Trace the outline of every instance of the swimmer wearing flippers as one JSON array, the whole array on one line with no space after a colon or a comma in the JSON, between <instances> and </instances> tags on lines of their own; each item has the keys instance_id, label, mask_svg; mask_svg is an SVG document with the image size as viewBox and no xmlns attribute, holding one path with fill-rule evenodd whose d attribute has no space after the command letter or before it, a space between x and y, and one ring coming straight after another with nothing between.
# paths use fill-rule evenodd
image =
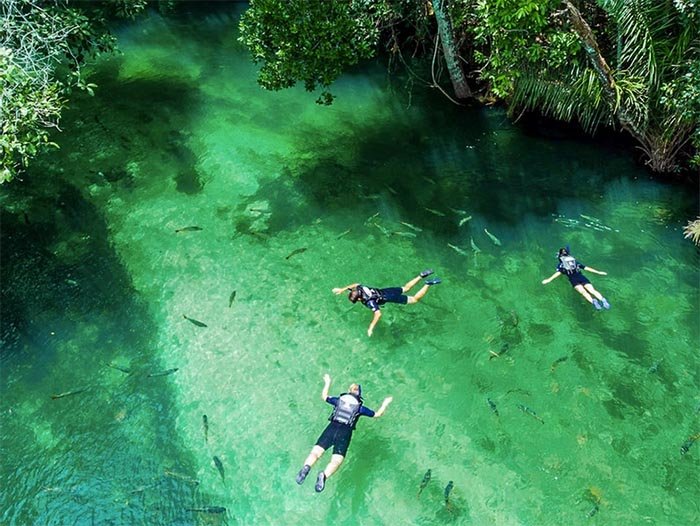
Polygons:
<instances>
[{"instance_id":1,"label":"swimmer wearing flippers","mask_svg":"<svg viewBox=\"0 0 700 526\"><path fill-rule=\"evenodd\" d=\"M393 287L380 289L366 286L359 283L355 283L344 287L333 288L332 292L337 295L349 291L348 299L354 304L359 301L365 306L373 311L373 318L367 330L367 335L372 336L375 327L381 317L381 313L380 306L386 303L410 304L414 304L420 301L425 295L431 286L441 283L441 279L436 277L425 281L423 287L413 296L404 294L411 289L421 280L433 274L433 270L427 269L401 287Z\"/></svg>"},{"instance_id":2,"label":"swimmer wearing flippers","mask_svg":"<svg viewBox=\"0 0 700 526\"><path fill-rule=\"evenodd\" d=\"M585 269L586 271L601 275L607 275L607 273L582 264L570 255L570 250L568 246L564 248L560 248L557 256L558 262L555 273L548 278L543 280L541 284L545 285L561 275L566 275L574 289L579 293L598 310L604 309L610 309L610 304L594 287L590 281L580 272Z\"/></svg>"},{"instance_id":3,"label":"swimmer wearing flippers","mask_svg":"<svg viewBox=\"0 0 700 526\"><path fill-rule=\"evenodd\" d=\"M347 392L335 397L328 397L331 382L330 375L324 374L324 386L320 397L327 403L335 407L329 418L330 422L313 447L296 477L296 482L300 485L304 482L312 467L329 447L333 445L333 453L330 461L324 470L318 474L315 486L316 493L324 490L327 479L333 475L343 462L349 446L356 423L360 416L377 418L381 417L393 399L391 396L384 399L381 406L376 412L364 406L359 384L351 384Z\"/></svg>"}]
</instances>

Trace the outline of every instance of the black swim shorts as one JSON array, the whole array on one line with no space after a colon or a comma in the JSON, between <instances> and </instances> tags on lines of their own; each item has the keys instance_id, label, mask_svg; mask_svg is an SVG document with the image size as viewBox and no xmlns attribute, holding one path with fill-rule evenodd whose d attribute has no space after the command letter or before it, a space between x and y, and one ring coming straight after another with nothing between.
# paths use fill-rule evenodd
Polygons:
<instances>
[{"instance_id":1,"label":"black swim shorts","mask_svg":"<svg viewBox=\"0 0 700 526\"><path fill-rule=\"evenodd\" d=\"M325 450L326 450L333 444L333 454L345 456L351 440L353 429L347 425L334 422L330 422L318 439L316 444Z\"/></svg>"},{"instance_id":2,"label":"black swim shorts","mask_svg":"<svg viewBox=\"0 0 700 526\"><path fill-rule=\"evenodd\" d=\"M591 282L580 272L576 272L570 275L567 275L572 286L575 287L578 285L585 285Z\"/></svg>"},{"instance_id":3,"label":"black swim shorts","mask_svg":"<svg viewBox=\"0 0 700 526\"><path fill-rule=\"evenodd\" d=\"M408 300L408 296L403 293L403 289L400 287L394 287L388 288L380 289L380 293L382 297L382 303L390 303L407 304Z\"/></svg>"}]
</instances>

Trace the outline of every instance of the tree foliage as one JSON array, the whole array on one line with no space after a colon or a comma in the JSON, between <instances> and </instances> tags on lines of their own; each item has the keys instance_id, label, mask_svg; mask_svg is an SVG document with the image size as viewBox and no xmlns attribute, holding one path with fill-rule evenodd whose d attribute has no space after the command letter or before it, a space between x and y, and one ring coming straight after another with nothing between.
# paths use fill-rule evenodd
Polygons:
<instances>
[{"instance_id":1,"label":"tree foliage","mask_svg":"<svg viewBox=\"0 0 700 526\"><path fill-rule=\"evenodd\" d=\"M259 82L265 89L276 90L291 87L301 80L307 90L312 91L320 86L323 90L319 101L328 104L333 100L327 89L343 71L374 54L379 34L376 21L379 14L370 1L329 2L324 0L253 0L240 21L241 40L249 48L256 63L263 63L259 75Z\"/></svg>"},{"instance_id":2,"label":"tree foliage","mask_svg":"<svg viewBox=\"0 0 700 526\"><path fill-rule=\"evenodd\" d=\"M96 85L88 83L83 74L84 62L99 53L112 50L115 43L106 26L110 17L133 17L145 8L147 0L123 0L86 2L63 0L0 0L0 183L12 179L40 151L57 145L49 141L49 130L58 128L61 111L72 89L81 89L91 94Z\"/></svg>"}]
</instances>

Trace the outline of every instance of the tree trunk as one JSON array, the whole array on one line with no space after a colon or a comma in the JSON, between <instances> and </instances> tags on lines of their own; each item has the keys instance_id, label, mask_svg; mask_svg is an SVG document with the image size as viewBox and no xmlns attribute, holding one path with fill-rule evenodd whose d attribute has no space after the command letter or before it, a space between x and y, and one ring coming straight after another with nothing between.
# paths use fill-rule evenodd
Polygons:
<instances>
[{"instance_id":1,"label":"tree trunk","mask_svg":"<svg viewBox=\"0 0 700 526\"><path fill-rule=\"evenodd\" d=\"M602 55L596 39L591 29L578 10L569 0L562 0L569 12L573 28L585 50L593 68L596 72L608 103L613 113L622 127L643 145L648 146L644 131L640 130L633 118L631 118L618 100L615 80L611 69Z\"/></svg>"},{"instance_id":2,"label":"tree trunk","mask_svg":"<svg viewBox=\"0 0 700 526\"><path fill-rule=\"evenodd\" d=\"M460 99L472 98L472 93L465 76L455 47L454 38L451 25L446 7L447 0L432 0L432 4L437 23L439 36L442 43L443 51L450 77L456 97Z\"/></svg>"}]
</instances>

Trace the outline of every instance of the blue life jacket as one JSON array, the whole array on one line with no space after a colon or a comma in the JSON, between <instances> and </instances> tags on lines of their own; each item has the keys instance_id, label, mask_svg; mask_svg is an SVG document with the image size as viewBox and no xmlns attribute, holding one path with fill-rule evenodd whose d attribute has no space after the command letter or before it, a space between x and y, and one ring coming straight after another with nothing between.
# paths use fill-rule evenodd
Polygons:
<instances>
[{"instance_id":1,"label":"blue life jacket","mask_svg":"<svg viewBox=\"0 0 700 526\"><path fill-rule=\"evenodd\" d=\"M339 397L334 409L328 420L332 422L338 423L352 427L354 429L357 421L360 415L360 409L363 404L362 398L352 393L342 393Z\"/></svg>"}]
</instances>

